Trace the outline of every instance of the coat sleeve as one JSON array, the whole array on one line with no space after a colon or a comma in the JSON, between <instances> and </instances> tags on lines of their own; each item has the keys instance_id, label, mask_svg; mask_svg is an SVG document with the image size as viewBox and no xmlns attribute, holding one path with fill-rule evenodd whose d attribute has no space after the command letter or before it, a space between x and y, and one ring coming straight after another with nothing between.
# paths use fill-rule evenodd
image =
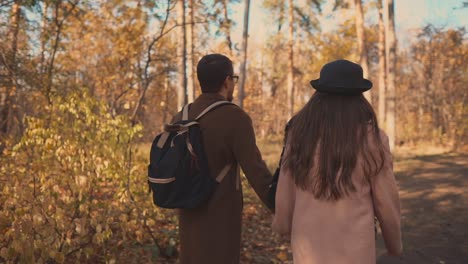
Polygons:
<instances>
[{"instance_id":1,"label":"coat sleeve","mask_svg":"<svg viewBox=\"0 0 468 264\"><path fill-rule=\"evenodd\" d=\"M275 200L275 214L273 219L272 230L278 233L285 235L290 236L295 203L296 187L290 170L285 168L282 164L280 172ZM285 152L284 157L288 154L288 147Z\"/></svg>"},{"instance_id":2,"label":"coat sleeve","mask_svg":"<svg viewBox=\"0 0 468 264\"><path fill-rule=\"evenodd\" d=\"M382 130L381 133L381 138L384 146L385 160L382 170L371 180L372 196L374 208L376 216L379 221L387 250L390 255L400 255L402 252L401 225L400 220L401 215L400 208L400 203L397 184L393 171L393 164L392 155L389 148L388 138Z\"/></svg>"},{"instance_id":3,"label":"coat sleeve","mask_svg":"<svg viewBox=\"0 0 468 264\"><path fill-rule=\"evenodd\" d=\"M241 167L248 181L264 204L271 210L273 209L271 204L268 201L268 197L269 187L272 181L272 175L262 158L261 154L256 144L255 135L251 119L246 113L239 109L235 117L232 121L233 127L232 131L233 135L232 146L234 156Z\"/></svg>"}]
</instances>

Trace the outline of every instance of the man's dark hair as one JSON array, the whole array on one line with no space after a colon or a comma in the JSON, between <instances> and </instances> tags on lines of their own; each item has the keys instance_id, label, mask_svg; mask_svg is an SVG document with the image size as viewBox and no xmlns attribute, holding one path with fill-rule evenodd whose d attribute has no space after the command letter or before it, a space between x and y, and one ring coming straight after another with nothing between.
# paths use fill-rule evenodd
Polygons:
<instances>
[{"instance_id":1,"label":"man's dark hair","mask_svg":"<svg viewBox=\"0 0 468 264\"><path fill-rule=\"evenodd\" d=\"M199 62L197 66L197 74L199 82L201 87L202 93L214 93L219 92L227 76L233 75L233 68L232 61L227 57L223 55L219 54L210 54L203 57Z\"/></svg>"}]
</instances>

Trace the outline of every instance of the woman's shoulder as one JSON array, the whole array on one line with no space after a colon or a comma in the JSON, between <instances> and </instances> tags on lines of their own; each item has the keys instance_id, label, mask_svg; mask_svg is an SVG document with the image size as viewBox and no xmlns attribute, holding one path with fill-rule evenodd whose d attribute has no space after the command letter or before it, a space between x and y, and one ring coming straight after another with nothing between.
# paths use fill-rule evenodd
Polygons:
<instances>
[{"instance_id":1,"label":"woman's shoulder","mask_svg":"<svg viewBox=\"0 0 468 264\"><path fill-rule=\"evenodd\" d=\"M388 142L388 137L386 133L383 129L379 128L378 132L379 132L380 139L382 140L382 143L384 143Z\"/></svg>"},{"instance_id":2,"label":"woman's shoulder","mask_svg":"<svg viewBox=\"0 0 468 264\"><path fill-rule=\"evenodd\" d=\"M368 128L367 136L368 140L368 144L371 150L375 150L379 149L380 150L388 148L389 143L389 139L386 133L383 129L379 128L374 127L376 126L369 125Z\"/></svg>"}]
</instances>

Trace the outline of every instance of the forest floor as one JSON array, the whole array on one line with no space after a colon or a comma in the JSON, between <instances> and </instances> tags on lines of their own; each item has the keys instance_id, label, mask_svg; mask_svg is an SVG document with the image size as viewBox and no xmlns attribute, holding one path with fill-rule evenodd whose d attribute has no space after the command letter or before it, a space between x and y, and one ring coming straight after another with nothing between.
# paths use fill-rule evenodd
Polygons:
<instances>
[{"instance_id":1,"label":"forest floor","mask_svg":"<svg viewBox=\"0 0 468 264\"><path fill-rule=\"evenodd\" d=\"M390 257L385 255L386 251L380 231L377 240L377 264L395 264L399 263L412 264L468 264L468 153L444 153L430 154L411 151L401 150L395 155L394 162L395 174L399 185L402 208L402 226L404 253L402 257ZM244 206L241 263L292 263L292 256L288 240L273 233L270 228L272 217L268 210L262 205L250 187L244 181ZM260 148L269 167L273 170L277 164L279 143L267 144L260 143ZM170 260L163 263L177 263Z\"/></svg>"}]
</instances>

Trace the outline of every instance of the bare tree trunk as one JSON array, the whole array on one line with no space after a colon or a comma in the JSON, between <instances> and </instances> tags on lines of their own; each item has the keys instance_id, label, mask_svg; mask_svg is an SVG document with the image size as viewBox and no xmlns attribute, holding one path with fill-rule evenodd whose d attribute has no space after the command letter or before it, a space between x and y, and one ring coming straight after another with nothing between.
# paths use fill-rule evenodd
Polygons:
<instances>
[{"instance_id":1,"label":"bare tree trunk","mask_svg":"<svg viewBox=\"0 0 468 264\"><path fill-rule=\"evenodd\" d=\"M15 68L16 66L16 56L18 47L17 46L18 43L19 25L21 14L20 6L22 1L20 0L16 0L18 1L15 1L12 7L11 16L11 22L10 24L11 26L9 34L9 38L11 41L11 45L10 49L11 49L10 59L11 59L9 67L11 68ZM13 77L14 72L12 72L12 78L11 79L13 83L13 81L14 75ZM11 71L15 70L11 69Z\"/></svg>"},{"instance_id":2,"label":"bare tree trunk","mask_svg":"<svg viewBox=\"0 0 468 264\"><path fill-rule=\"evenodd\" d=\"M293 0L289 0L289 8L288 6L289 14L289 28L288 51L288 82L287 86L288 114L288 120L291 118L294 112L294 48L293 50L294 44L294 29L293 4Z\"/></svg>"},{"instance_id":3,"label":"bare tree trunk","mask_svg":"<svg viewBox=\"0 0 468 264\"><path fill-rule=\"evenodd\" d=\"M194 30L194 9L193 0L189 0L188 4L189 6L188 26L187 37L187 45L188 49L187 56L187 89L188 103L193 102L195 97L194 84L194 59L193 55L194 49L194 34L193 36Z\"/></svg>"},{"instance_id":4,"label":"bare tree trunk","mask_svg":"<svg viewBox=\"0 0 468 264\"><path fill-rule=\"evenodd\" d=\"M17 66L16 61L17 50L19 29L19 23L21 16L21 12L20 7L22 1L14 1L11 10L10 29L8 33L8 40L11 41L11 45L8 50L6 56L5 60L5 64L7 69L7 75L6 88L5 95L2 95L1 109L0 124L0 130L2 134L7 135L11 134L13 127L15 113L14 112L16 101L17 88L16 83L16 70Z\"/></svg>"},{"instance_id":5,"label":"bare tree trunk","mask_svg":"<svg viewBox=\"0 0 468 264\"><path fill-rule=\"evenodd\" d=\"M383 12L382 0L378 0L379 22L378 20L379 32L379 42L378 46L379 64L379 82L378 80L379 85L378 98L379 98L378 105L378 117L381 124L385 124L385 114L386 92L386 54L385 31L385 27L383 19L384 11Z\"/></svg>"},{"instance_id":6,"label":"bare tree trunk","mask_svg":"<svg viewBox=\"0 0 468 264\"><path fill-rule=\"evenodd\" d=\"M40 74L43 74L45 71L45 51L46 53L45 47L47 40L47 18L49 3L48 1L44 1L43 6L42 13L41 32L41 53L40 70Z\"/></svg>"},{"instance_id":7,"label":"bare tree trunk","mask_svg":"<svg viewBox=\"0 0 468 264\"><path fill-rule=\"evenodd\" d=\"M244 94L246 75L247 52L248 42L248 36L249 20L250 0L246 0L245 2L244 19L243 36L242 47L242 61L240 69L240 80L238 97L239 105L242 109L243 107L243 102L245 94Z\"/></svg>"},{"instance_id":8,"label":"bare tree trunk","mask_svg":"<svg viewBox=\"0 0 468 264\"><path fill-rule=\"evenodd\" d=\"M388 82L387 89L387 113L386 117L387 125L387 131L390 145L390 149L393 150L395 146L396 129L395 120L396 109L395 108L395 88L396 90L395 83L396 59L396 53L397 43L395 31L394 6L394 0L386 0L388 11L388 22L387 26L388 46L387 63L388 67L387 82Z\"/></svg>"},{"instance_id":9,"label":"bare tree trunk","mask_svg":"<svg viewBox=\"0 0 468 264\"><path fill-rule=\"evenodd\" d=\"M166 76L164 83L164 105L163 116L163 120L162 124L164 124L168 123L168 121L169 115L168 117L169 109L169 92L170 84L169 73L167 73Z\"/></svg>"},{"instance_id":10,"label":"bare tree trunk","mask_svg":"<svg viewBox=\"0 0 468 264\"><path fill-rule=\"evenodd\" d=\"M177 22L179 26L178 38L180 42L178 46L179 68L177 95L178 95L177 108L179 111L186 104L187 100L187 81L186 60L187 56L186 55L187 52L186 47L186 38L185 7L184 0L178 0L177 5L177 14L178 20Z\"/></svg>"},{"instance_id":11,"label":"bare tree trunk","mask_svg":"<svg viewBox=\"0 0 468 264\"><path fill-rule=\"evenodd\" d=\"M366 44L366 40L364 24L364 17L361 0L354 0L355 10L356 31L357 35L358 43L358 48L360 56L360 64L363 69L364 78L368 78L369 70L368 64ZM369 102L372 103L371 91L368 91L363 94Z\"/></svg>"}]
</instances>

